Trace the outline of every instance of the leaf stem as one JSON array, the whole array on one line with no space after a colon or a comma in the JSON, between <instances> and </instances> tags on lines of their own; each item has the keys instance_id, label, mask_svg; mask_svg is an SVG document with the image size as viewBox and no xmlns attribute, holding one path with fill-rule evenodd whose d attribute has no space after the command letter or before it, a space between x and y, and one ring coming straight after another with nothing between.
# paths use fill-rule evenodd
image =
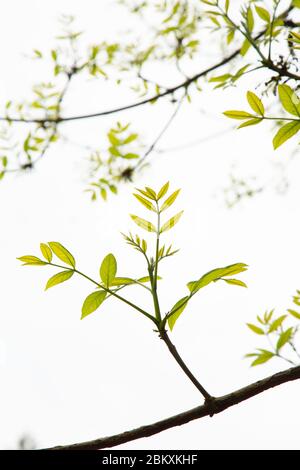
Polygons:
<instances>
[{"instance_id":1,"label":"leaf stem","mask_svg":"<svg viewBox=\"0 0 300 470\"><path fill-rule=\"evenodd\" d=\"M88 280L97 286L116 298L130 306L134 309L138 311L154 322L157 327L158 325L156 318L151 315L144 310L123 297L118 294L114 291L100 284L99 283L80 271L75 268L71 268L64 266L59 265L52 263L48 263L49 265L65 269L71 270Z\"/></svg>"},{"instance_id":2,"label":"leaf stem","mask_svg":"<svg viewBox=\"0 0 300 470\"><path fill-rule=\"evenodd\" d=\"M160 337L165 343L173 357L180 367L190 380L200 392L203 396L204 397L206 402L212 402L214 401L214 397L210 395L207 391L199 382L189 369L179 354L175 346L171 341L167 333L167 331L163 330L164 331L160 331Z\"/></svg>"}]
</instances>

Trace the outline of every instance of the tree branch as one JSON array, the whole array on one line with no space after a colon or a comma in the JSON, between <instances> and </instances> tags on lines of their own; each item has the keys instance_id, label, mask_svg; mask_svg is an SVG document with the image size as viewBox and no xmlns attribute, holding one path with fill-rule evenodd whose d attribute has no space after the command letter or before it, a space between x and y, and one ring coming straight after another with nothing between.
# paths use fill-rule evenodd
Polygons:
<instances>
[{"instance_id":1,"label":"tree branch","mask_svg":"<svg viewBox=\"0 0 300 470\"><path fill-rule=\"evenodd\" d=\"M227 64L239 55L241 51L241 46L232 53L213 65L201 71L177 85L151 97L135 103L94 113L78 115L67 117L59 117L55 119L51 118L40 119L26 118L0 117L0 121L8 121L18 123L35 123L39 124L54 123L60 124L59 123L85 119L94 118L117 113L127 110L142 106L165 97L174 93L180 89L188 88L191 84L195 82L200 78L205 76L209 73ZM295 8L292 5L281 14L277 18L285 19L289 13ZM254 41L260 38L266 33L266 29L264 29L254 37Z\"/></svg>"},{"instance_id":2,"label":"tree branch","mask_svg":"<svg viewBox=\"0 0 300 470\"><path fill-rule=\"evenodd\" d=\"M115 435L75 444L55 447L46 450L95 450L113 447L134 440L151 436L173 427L182 425L194 420L199 419L212 414L212 409L211 404L207 403L202 405L152 424L143 426L126 432ZM266 391L271 388L275 387L288 382L300 379L300 365L270 376L226 395L214 399L214 414L220 413L227 409Z\"/></svg>"}]
</instances>

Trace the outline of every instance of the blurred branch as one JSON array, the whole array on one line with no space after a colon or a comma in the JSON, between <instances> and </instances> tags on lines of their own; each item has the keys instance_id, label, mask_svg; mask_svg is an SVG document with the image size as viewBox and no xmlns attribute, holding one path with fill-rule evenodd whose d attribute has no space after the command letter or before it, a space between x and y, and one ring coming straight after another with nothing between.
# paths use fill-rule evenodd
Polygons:
<instances>
[{"instance_id":1,"label":"blurred branch","mask_svg":"<svg viewBox=\"0 0 300 470\"><path fill-rule=\"evenodd\" d=\"M43 119L25 118L17 118L9 117L9 122L24 123L35 123L39 124L54 123L58 124L64 122L94 118L117 113L127 110L139 107L158 100L172 94L181 89L187 89L192 83L197 82L198 79L204 77L209 73L229 63L241 53L241 46L239 48L215 64L201 71L177 85L151 97L131 104L94 113L77 115L67 117L47 118ZM300 77L280 68L272 63L267 62L263 65L274 70L282 76L286 76L290 78L299 79ZM285 19L294 8L292 5L276 18ZM253 38L254 41L262 37L265 33L267 29L264 29ZM4 116L0 117L0 121L7 121L8 119Z\"/></svg>"}]
</instances>

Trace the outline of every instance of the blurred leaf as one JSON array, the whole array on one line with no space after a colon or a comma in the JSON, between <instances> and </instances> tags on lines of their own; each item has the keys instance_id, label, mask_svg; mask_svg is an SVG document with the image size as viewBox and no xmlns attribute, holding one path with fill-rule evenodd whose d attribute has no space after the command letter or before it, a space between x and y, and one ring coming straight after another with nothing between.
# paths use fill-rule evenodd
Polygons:
<instances>
[{"instance_id":1,"label":"blurred leaf","mask_svg":"<svg viewBox=\"0 0 300 470\"><path fill-rule=\"evenodd\" d=\"M255 9L260 18L267 23L270 23L270 13L264 8L260 6L255 6Z\"/></svg>"},{"instance_id":2,"label":"blurred leaf","mask_svg":"<svg viewBox=\"0 0 300 470\"><path fill-rule=\"evenodd\" d=\"M278 351L287 343L291 340L293 333L293 327L291 327L281 333L277 342L276 346L276 350Z\"/></svg>"},{"instance_id":3,"label":"blurred leaf","mask_svg":"<svg viewBox=\"0 0 300 470\"><path fill-rule=\"evenodd\" d=\"M300 320L300 313L299 313L294 310L290 309L286 310L290 313L289 314L296 318Z\"/></svg>"},{"instance_id":4,"label":"blurred leaf","mask_svg":"<svg viewBox=\"0 0 300 470\"><path fill-rule=\"evenodd\" d=\"M283 315L273 321L270 326L269 331L269 333L276 331L282 324L285 319L287 316L288 315Z\"/></svg>"},{"instance_id":5,"label":"blurred leaf","mask_svg":"<svg viewBox=\"0 0 300 470\"><path fill-rule=\"evenodd\" d=\"M270 351L262 349L260 349L261 353L257 355L257 357L251 364L251 366L254 366L259 365L265 363L271 359L273 356L274 358L274 353L273 353Z\"/></svg>"},{"instance_id":6,"label":"blurred leaf","mask_svg":"<svg viewBox=\"0 0 300 470\"><path fill-rule=\"evenodd\" d=\"M265 335L264 330L257 326L249 323L247 323L247 325L249 328L250 329L255 333L259 335Z\"/></svg>"}]
</instances>

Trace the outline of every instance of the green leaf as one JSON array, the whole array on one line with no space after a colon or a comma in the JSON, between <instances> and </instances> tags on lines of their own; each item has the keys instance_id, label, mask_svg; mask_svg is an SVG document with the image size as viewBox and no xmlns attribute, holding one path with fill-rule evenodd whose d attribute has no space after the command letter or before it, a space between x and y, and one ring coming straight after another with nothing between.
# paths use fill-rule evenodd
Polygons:
<instances>
[{"instance_id":1,"label":"green leaf","mask_svg":"<svg viewBox=\"0 0 300 470\"><path fill-rule=\"evenodd\" d=\"M283 107L287 112L298 117L300 116L300 101L296 94L290 86L283 84L282 85L278 85L278 91L280 100Z\"/></svg>"},{"instance_id":2,"label":"green leaf","mask_svg":"<svg viewBox=\"0 0 300 470\"><path fill-rule=\"evenodd\" d=\"M101 264L100 271L100 275L101 279L106 287L108 288L111 284L115 278L117 270L117 263L115 258L113 254L109 253L103 260Z\"/></svg>"},{"instance_id":3,"label":"green leaf","mask_svg":"<svg viewBox=\"0 0 300 470\"><path fill-rule=\"evenodd\" d=\"M150 196L156 200L157 198L156 193L153 189L149 187L145 187L145 189L149 196Z\"/></svg>"},{"instance_id":4,"label":"green leaf","mask_svg":"<svg viewBox=\"0 0 300 470\"><path fill-rule=\"evenodd\" d=\"M16 259L18 259L24 263L24 265L44 265L48 264L37 257L29 255L25 255L27 256L23 256Z\"/></svg>"},{"instance_id":5,"label":"green leaf","mask_svg":"<svg viewBox=\"0 0 300 470\"><path fill-rule=\"evenodd\" d=\"M300 129L300 119L299 121L295 121L289 122L289 123L282 126L278 131L273 139L273 145L274 149L276 149L296 134Z\"/></svg>"},{"instance_id":6,"label":"green leaf","mask_svg":"<svg viewBox=\"0 0 300 470\"><path fill-rule=\"evenodd\" d=\"M213 77L209 79L209 82L218 82L222 83L226 81L227 80L232 77L232 75L228 73L218 76Z\"/></svg>"},{"instance_id":7,"label":"green leaf","mask_svg":"<svg viewBox=\"0 0 300 470\"><path fill-rule=\"evenodd\" d=\"M253 125L259 124L264 119L260 118L253 118L255 119L251 119L245 122L238 126L238 130L239 129Z\"/></svg>"},{"instance_id":8,"label":"green leaf","mask_svg":"<svg viewBox=\"0 0 300 470\"><path fill-rule=\"evenodd\" d=\"M247 112L238 110L231 110L223 112L224 115L229 118L239 120L244 120L250 118L257 118L256 116Z\"/></svg>"},{"instance_id":9,"label":"green leaf","mask_svg":"<svg viewBox=\"0 0 300 470\"><path fill-rule=\"evenodd\" d=\"M132 194L135 196L137 200L143 204L147 209L155 212L156 210L153 204L148 200L139 195L140 194Z\"/></svg>"},{"instance_id":10,"label":"green leaf","mask_svg":"<svg viewBox=\"0 0 300 470\"><path fill-rule=\"evenodd\" d=\"M135 283L135 280L127 277L115 277L113 281L112 281L110 285L113 286L129 285Z\"/></svg>"},{"instance_id":11,"label":"green leaf","mask_svg":"<svg viewBox=\"0 0 300 470\"><path fill-rule=\"evenodd\" d=\"M249 39L245 39L241 47L240 54L243 56L245 56L251 46L251 43L247 40Z\"/></svg>"},{"instance_id":12,"label":"green leaf","mask_svg":"<svg viewBox=\"0 0 300 470\"><path fill-rule=\"evenodd\" d=\"M145 190L140 190L142 189L135 188L135 189L146 197L152 200L156 201L156 197L151 195L150 193Z\"/></svg>"},{"instance_id":13,"label":"green leaf","mask_svg":"<svg viewBox=\"0 0 300 470\"><path fill-rule=\"evenodd\" d=\"M46 285L45 290L46 290L56 285L66 281L72 277L74 273L74 271L70 270L65 270L67 271L63 271L56 274L49 279Z\"/></svg>"},{"instance_id":14,"label":"green leaf","mask_svg":"<svg viewBox=\"0 0 300 470\"><path fill-rule=\"evenodd\" d=\"M154 225L150 222L135 215L130 214L131 219L140 227L150 232L156 232L156 229Z\"/></svg>"},{"instance_id":15,"label":"green leaf","mask_svg":"<svg viewBox=\"0 0 300 470\"><path fill-rule=\"evenodd\" d=\"M179 189L178 189L167 198L162 205L160 211L161 212L165 210L171 206L175 201L177 197L181 190Z\"/></svg>"},{"instance_id":16,"label":"green leaf","mask_svg":"<svg viewBox=\"0 0 300 470\"><path fill-rule=\"evenodd\" d=\"M190 296L186 296L178 301L172 308L168 317L168 324L171 331L172 331L175 324L179 317L182 313L186 307Z\"/></svg>"},{"instance_id":17,"label":"green leaf","mask_svg":"<svg viewBox=\"0 0 300 470\"><path fill-rule=\"evenodd\" d=\"M254 18L253 13L251 7L248 7L247 12L247 27L251 33L254 27Z\"/></svg>"},{"instance_id":18,"label":"green leaf","mask_svg":"<svg viewBox=\"0 0 300 470\"><path fill-rule=\"evenodd\" d=\"M48 245L41 243L40 246L41 251L45 259L50 263L52 260L52 252Z\"/></svg>"},{"instance_id":19,"label":"green leaf","mask_svg":"<svg viewBox=\"0 0 300 470\"><path fill-rule=\"evenodd\" d=\"M276 349L278 351L287 343L291 340L293 333L293 327L291 327L281 333L277 342Z\"/></svg>"},{"instance_id":20,"label":"green leaf","mask_svg":"<svg viewBox=\"0 0 300 470\"><path fill-rule=\"evenodd\" d=\"M168 182L166 183L165 183L159 191L157 195L157 200L162 199L160 198L164 197L167 192L169 188L169 182Z\"/></svg>"},{"instance_id":21,"label":"green leaf","mask_svg":"<svg viewBox=\"0 0 300 470\"><path fill-rule=\"evenodd\" d=\"M300 313L299 313L294 310L290 309L286 310L288 311L290 315L291 315L297 319L299 319L300 321Z\"/></svg>"},{"instance_id":22,"label":"green leaf","mask_svg":"<svg viewBox=\"0 0 300 470\"><path fill-rule=\"evenodd\" d=\"M247 288L247 285L242 281L235 279L221 279L224 281L229 284L235 285Z\"/></svg>"},{"instance_id":23,"label":"green leaf","mask_svg":"<svg viewBox=\"0 0 300 470\"><path fill-rule=\"evenodd\" d=\"M180 212L168 220L161 228L160 233L162 233L169 230L175 226L180 219L184 211L182 211Z\"/></svg>"},{"instance_id":24,"label":"green leaf","mask_svg":"<svg viewBox=\"0 0 300 470\"><path fill-rule=\"evenodd\" d=\"M71 266L75 269L75 260L72 254L62 245L58 242L48 242L49 245L54 254L62 261Z\"/></svg>"},{"instance_id":25,"label":"green leaf","mask_svg":"<svg viewBox=\"0 0 300 470\"><path fill-rule=\"evenodd\" d=\"M256 366L265 363L271 359L273 356L274 358L274 353L270 351L262 349L260 349L261 353L259 354L257 354L257 358L251 363L251 366Z\"/></svg>"},{"instance_id":26,"label":"green leaf","mask_svg":"<svg viewBox=\"0 0 300 470\"><path fill-rule=\"evenodd\" d=\"M254 93L250 91L248 91L247 94L247 99L250 106L256 113L262 115L260 116L264 116L265 111L264 106L262 102L258 96Z\"/></svg>"},{"instance_id":27,"label":"green leaf","mask_svg":"<svg viewBox=\"0 0 300 470\"><path fill-rule=\"evenodd\" d=\"M287 316L288 315L283 315L279 317L272 322L269 329L269 333L271 333L275 331L280 327Z\"/></svg>"},{"instance_id":28,"label":"green leaf","mask_svg":"<svg viewBox=\"0 0 300 470\"><path fill-rule=\"evenodd\" d=\"M149 276L145 276L145 277L140 278L137 280L141 283L143 283L150 282L150 278ZM162 278L159 276L157 276L157 280L161 280Z\"/></svg>"},{"instance_id":29,"label":"green leaf","mask_svg":"<svg viewBox=\"0 0 300 470\"><path fill-rule=\"evenodd\" d=\"M248 328L254 332L255 333L259 335L265 335L264 330L257 326L249 323L247 323Z\"/></svg>"},{"instance_id":30,"label":"green leaf","mask_svg":"<svg viewBox=\"0 0 300 470\"><path fill-rule=\"evenodd\" d=\"M214 282L224 277L225 277L240 273L247 270L247 265L243 263L236 263L223 268L217 268L208 272L202 276L199 280L190 282L187 285L189 289L192 293L196 293L198 290L212 282Z\"/></svg>"},{"instance_id":31,"label":"green leaf","mask_svg":"<svg viewBox=\"0 0 300 470\"><path fill-rule=\"evenodd\" d=\"M82 312L81 319L85 318L87 316L95 311L102 304L105 299L106 295L105 291L99 290L101 291L96 291L90 294L85 300L82 307Z\"/></svg>"},{"instance_id":32,"label":"green leaf","mask_svg":"<svg viewBox=\"0 0 300 470\"><path fill-rule=\"evenodd\" d=\"M122 158L127 159L135 159L139 158L139 155L135 153L129 153L122 155Z\"/></svg>"},{"instance_id":33,"label":"green leaf","mask_svg":"<svg viewBox=\"0 0 300 470\"><path fill-rule=\"evenodd\" d=\"M259 6L255 6L255 9L260 18L264 21L268 23L270 23L270 13L264 8Z\"/></svg>"}]
</instances>

